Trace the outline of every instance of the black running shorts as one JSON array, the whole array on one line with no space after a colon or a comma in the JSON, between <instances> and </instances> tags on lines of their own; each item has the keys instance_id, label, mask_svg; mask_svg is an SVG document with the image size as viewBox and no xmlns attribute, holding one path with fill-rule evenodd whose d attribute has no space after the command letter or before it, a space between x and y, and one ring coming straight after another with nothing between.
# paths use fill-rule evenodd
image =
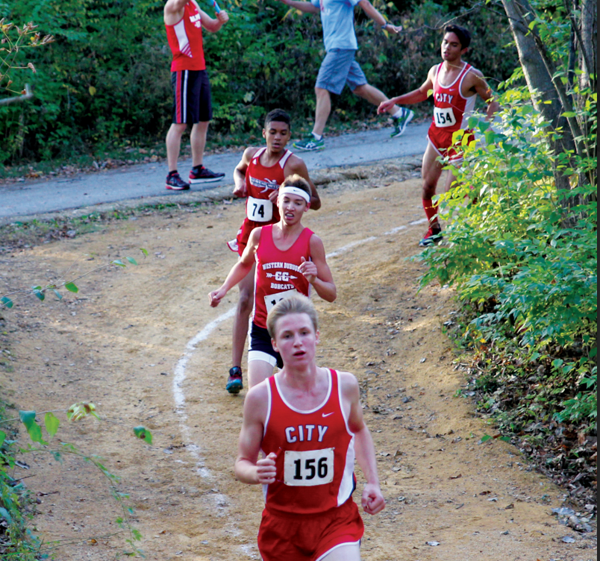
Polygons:
<instances>
[{"instance_id":1,"label":"black running shorts","mask_svg":"<svg viewBox=\"0 0 600 561\"><path fill-rule=\"evenodd\" d=\"M251 326L250 343L248 353L248 361L259 360L270 363L273 367L277 366L280 370L283 366L281 355L273 349L270 336L267 329L256 325L252 322Z\"/></svg>"},{"instance_id":2,"label":"black running shorts","mask_svg":"<svg viewBox=\"0 0 600 561\"><path fill-rule=\"evenodd\" d=\"M186 70L182 71L172 72L171 78L174 96L173 113L173 123L180 124L194 124L200 122L209 122L212 118L212 109L210 85L208 75L206 70L197 71Z\"/></svg>"}]
</instances>

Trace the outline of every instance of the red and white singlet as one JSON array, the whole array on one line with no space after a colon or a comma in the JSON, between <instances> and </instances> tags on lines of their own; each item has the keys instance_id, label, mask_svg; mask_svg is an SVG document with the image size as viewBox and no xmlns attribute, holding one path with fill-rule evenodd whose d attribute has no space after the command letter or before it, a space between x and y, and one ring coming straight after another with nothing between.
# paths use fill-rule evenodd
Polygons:
<instances>
[{"instance_id":1,"label":"red and white singlet","mask_svg":"<svg viewBox=\"0 0 600 561\"><path fill-rule=\"evenodd\" d=\"M246 188L247 192L246 209L246 217L237 234L237 248L233 248L230 242L228 245L233 251L237 251L241 257L246 246L252 230L258 227L278 222L280 218L277 206L269 200L269 195L281 185L285 179L284 169L287 162L293 153L287 149L278 162L274 165L269 167L262 165L260 158L268 148L262 147L254 154L246 171Z\"/></svg>"},{"instance_id":2,"label":"red and white singlet","mask_svg":"<svg viewBox=\"0 0 600 561\"><path fill-rule=\"evenodd\" d=\"M195 2L190 1L185 5L183 18L176 25L165 25L167 34L168 42L173 55L173 59L171 67L172 72L187 70L198 71L206 69L203 47L201 15Z\"/></svg>"},{"instance_id":3,"label":"red and white singlet","mask_svg":"<svg viewBox=\"0 0 600 561\"><path fill-rule=\"evenodd\" d=\"M279 391L277 374L268 379L269 401L262 445L263 452L267 455L272 452L277 454L277 482L264 486L267 510L279 513L308 514L321 513L344 504L351 496L356 486L354 474L354 436L349 430L342 404L341 387L337 371L329 370L329 392L321 405L312 411L300 411L289 405Z\"/></svg>"},{"instance_id":4,"label":"red and white singlet","mask_svg":"<svg viewBox=\"0 0 600 561\"><path fill-rule=\"evenodd\" d=\"M435 75L433 95L434 99L434 112L432 122L428 132L428 137L433 146L440 155L449 158L450 162L459 162L463 157L460 146L453 146L453 133L461 129L465 130L469 137L474 137L468 128L467 121L473 110L477 96L464 97L461 90L464 79L467 74L473 67L465 62L464 67L452 84L445 86L440 83L439 76L443 64L438 65Z\"/></svg>"},{"instance_id":5,"label":"red and white singlet","mask_svg":"<svg viewBox=\"0 0 600 561\"><path fill-rule=\"evenodd\" d=\"M291 247L285 251L280 250L275 245L272 234L273 224L263 226L259 243L256 253L255 298L253 324L266 329L266 322L268 313L280 300L284 299L297 292L309 296L310 284L306 278L299 270L303 256L306 261L310 260L310 240L313 234L310 229L305 228Z\"/></svg>"}]
</instances>

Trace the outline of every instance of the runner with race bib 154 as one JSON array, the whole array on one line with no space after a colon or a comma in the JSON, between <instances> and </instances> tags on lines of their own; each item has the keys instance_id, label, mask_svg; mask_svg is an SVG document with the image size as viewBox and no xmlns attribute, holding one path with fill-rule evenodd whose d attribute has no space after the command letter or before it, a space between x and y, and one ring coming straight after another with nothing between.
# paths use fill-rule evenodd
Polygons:
<instances>
[{"instance_id":1,"label":"runner with race bib 154","mask_svg":"<svg viewBox=\"0 0 600 561\"><path fill-rule=\"evenodd\" d=\"M430 69L426 80L420 88L411 92L391 99L380 104L378 114L392 110L396 104L403 105L424 102L432 93L434 98L434 114L428 134L428 145L424 154L422 166L423 188L423 205L429 224L429 228L419 245L428 246L442 239L441 228L438 219L438 204L431 201L436 193L437 184L442 172L444 164L438 161L440 157L445 158L455 167L459 167L463 161L462 143L456 144L453 140L453 134L462 129L468 137L469 142L473 137L472 131L468 130L468 117L472 114L477 94L487 105L487 119L491 121L499 106L494 100L492 92L481 72L462 60L462 56L467 53L471 40L470 32L458 25L450 25L445 28L441 49L443 62ZM445 186L445 192L449 190L454 178L453 173L448 173Z\"/></svg>"},{"instance_id":2,"label":"runner with race bib 154","mask_svg":"<svg viewBox=\"0 0 600 561\"><path fill-rule=\"evenodd\" d=\"M248 371L249 387L254 386L272 375L274 367L282 365L280 355L273 349L266 325L268 312L281 300L298 293L308 296L311 285L320 297L330 302L336 299L336 287L326 259L323 241L309 229L304 227L301 222L304 213L309 210L312 190L307 181L298 175L293 175L285 179L279 190L277 206L281 218L279 222L253 229L243 254L231 270L222 286L209 294L210 305L216 307L230 290L246 277L256 262L254 306L248 355Z\"/></svg>"}]
</instances>

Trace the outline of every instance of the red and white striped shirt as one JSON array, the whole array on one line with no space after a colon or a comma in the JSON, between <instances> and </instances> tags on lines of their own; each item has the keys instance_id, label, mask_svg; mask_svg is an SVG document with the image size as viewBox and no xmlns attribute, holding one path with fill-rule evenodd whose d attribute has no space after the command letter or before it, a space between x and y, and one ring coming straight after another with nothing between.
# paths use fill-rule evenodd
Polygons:
<instances>
[{"instance_id":1,"label":"red and white striped shirt","mask_svg":"<svg viewBox=\"0 0 600 561\"><path fill-rule=\"evenodd\" d=\"M187 70L198 71L206 69L203 47L201 15L195 2L191 1L185 5L184 14L181 20L174 25L165 25L169 44L173 57L171 68L172 72Z\"/></svg>"}]
</instances>

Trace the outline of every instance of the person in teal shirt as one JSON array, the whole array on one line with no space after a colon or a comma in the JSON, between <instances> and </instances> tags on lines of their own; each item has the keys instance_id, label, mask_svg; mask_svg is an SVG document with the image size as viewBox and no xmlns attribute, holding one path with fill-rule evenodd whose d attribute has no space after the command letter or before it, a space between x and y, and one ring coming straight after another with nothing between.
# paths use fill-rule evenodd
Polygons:
<instances>
[{"instance_id":1,"label":"person in teal shirt","mask_svg":"<svg viewBox=\"0 0 600 561\"><path fill-rule=\"evenodd\" d=\"M279 0L284 4L306 13L321 13L325 48L327 53L322 63L315 85L316 99L316 109L315 122L311 135L307 138L292 145L296 148L304 151L322 150L325 146L323 134L331 109L331 93L340 94L347 83L354 94L377 106L388 99L383 92L369 84L355 57L358 46L354 26L354 10L357 4L381 29L397 34L403 27L390 25L368 0ZM411 110L394 106L390 111L394 124L392 137L401 136L414 114Z\"/></svg>"}]
</instances>

